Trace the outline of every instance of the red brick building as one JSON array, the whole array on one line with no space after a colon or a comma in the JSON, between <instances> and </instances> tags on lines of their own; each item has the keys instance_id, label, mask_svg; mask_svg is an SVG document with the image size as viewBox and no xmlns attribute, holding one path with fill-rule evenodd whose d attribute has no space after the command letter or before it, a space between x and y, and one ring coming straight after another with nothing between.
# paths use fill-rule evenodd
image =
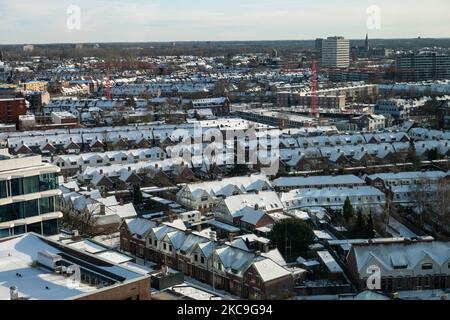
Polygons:
<instances>
[{"instance_id":1,"label":"red brick building","mask_svg":"<svg viewBox=\"0 0 450 320\"><path fill-rule=\"evenodd\" d=\"M187 230L180 229L172 223L161 225L155 228L151 228L151 222L138 219L124 221L120 228L120 249L139 257L147 259L161 265L165 264L199 281L212 285L214 276L215 289L227 291L244 299L264 300L271 299L285 299L290 297L293 293L295 278L303 278L304 272L295 274L265 256L269 252L253 252L230 246L222 242L212 242L200 234Z\"/></svg>"},{"instance_id":2,"label":"red brick building","mask_svg":"<svg viewBox=\"0 0 450 320\"><path fill-rule=\"evenodd\" d=\"M27 107L26 100L22 98L12 98L10 99L0 99L0 123L9 124L14 124L18 125L19 116L27 114Z\"/></svg>"}]
</instances>

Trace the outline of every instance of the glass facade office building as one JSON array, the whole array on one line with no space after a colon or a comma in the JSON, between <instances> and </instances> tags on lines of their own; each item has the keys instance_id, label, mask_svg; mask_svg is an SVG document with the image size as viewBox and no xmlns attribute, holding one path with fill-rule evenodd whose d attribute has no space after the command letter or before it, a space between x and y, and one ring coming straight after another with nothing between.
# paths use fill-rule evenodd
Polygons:
<instances>
[{"instance_id":1,"label":"glass facade office building","mask_svg":"<svg viewBox=\"0 0 450 320\"><path fill-rule=\"evenodd\" d=\"M59 168L50 164L42 163L40 156L36 156L19 158L8 158L3 156L0 160L0 238L17 235L28 232L33 232L47 236L59 233L59 220L62 214L59 211L59 199L58 178Z\"/></svg>"}]
</instances>

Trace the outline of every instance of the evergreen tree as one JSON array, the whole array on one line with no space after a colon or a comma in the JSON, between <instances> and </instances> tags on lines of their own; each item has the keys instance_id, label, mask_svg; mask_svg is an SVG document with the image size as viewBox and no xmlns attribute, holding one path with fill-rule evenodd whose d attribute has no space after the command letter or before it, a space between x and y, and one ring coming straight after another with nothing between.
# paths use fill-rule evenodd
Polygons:
<instances>
[{"instance_id":1,"label":"evergreen tree","mask_svg":"<svg viewBox=\"0 0 450 320\"><path fill-rule=\"evenodd\" d=\"M277 246L281 253L285 256L287 260L291 259L295 259L306 251L308 250L309 245L313 243L314 239L314 234L310 226L302 220L291 218L289 219L285 219L277 222L268 236L272 243Z\"/></svg>"},{"instance_id":2,"label":"evergreen tree","mask_svg":"<svg viewBox=\"0 0 450 320\"><path fill-rule=\"evenodd\" d=\"M343 210L344 219L348 222L354 215L354 209L349 198L350 197L347 197L344 203Z\"/></svg>"},{"instance_id":3,"label":"evergreen tree","mask_svg":"<svg viewBox=\"0 0 450 320\"><path fill-rule=\"evenodd\" d=\"M135 205L139 205L143 203L143 197L142 193L140 189L140 186L136 184L136 185L133 186L133 204Z\"/></svg>"},{"instance_id":4,"label":"evergreen tree","mask_svg":"<svg viewBox=\"0 0 450 320\"><path fill-rule=\"evenodd\" d=\"M361 210L358 211L358 212L356 221L354 229L355 229L355 235L359 238L365 238L366 234L366 226L363 215Z\"/></svg>"},{"instance_id":5,"label":"evergreen tree","mask_svg":"<svg viewBox=\"0 0 450 320\"><path fill-rule=\"evenodd\" d=\"M417 170L421 168L421 160L419 156L417 154L414 142L415 141L411 140L406 159L407 162L411 162L413 165L414 169L418 169Z\"/></svg>"},{"instance_id":6,"label":"evergreen tree","mask_svg":"<svg viewBox=\"0 0 450 320\"><path fill-rule=\"evenodd\" d=\"M366 237L370 239L374 238L375 237L374 226L372 214L370 214L368 218L367 224L367 228Z\"/></svg>"},{"instance_id":7,"label":"evergreen tree","mask_svg":"<svg viewBox=\"0 0 450 320\"><path fill-rule=\"evenodd\" d=\"M428 156L428 160L430 161L439 160L440 157L439 152L437 148L435 148L430 150L429 149Z\"/></svg>"}]
</instances>

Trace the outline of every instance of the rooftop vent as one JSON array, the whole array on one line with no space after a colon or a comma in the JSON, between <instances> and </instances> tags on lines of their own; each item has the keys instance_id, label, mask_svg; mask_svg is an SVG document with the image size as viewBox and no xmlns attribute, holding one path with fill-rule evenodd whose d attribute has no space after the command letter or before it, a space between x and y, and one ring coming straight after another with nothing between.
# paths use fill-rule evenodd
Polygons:
<instances>
[{"instance_id":1,"label":"rooftop vent","mask_svg":"<svg viewBox=\"0 0 450 320\"><path fill-rule=\"evenodd\" d=\"M38 252L38 263L54 271L56 267L58 262L62 260L62 257L58 255L45 251L40 251L42 252Z\"/></svg>"},{"instance_id":2,"label":"rooftop vent","mask_svg":"<svg viewBox=\"0 0 450 320\"><path fill-rule=\"evenodd\" d=\"M19 300L19 292L17 287L15 286L11 286L10 289L10 300Z\"/></svg>"}]
</instances>

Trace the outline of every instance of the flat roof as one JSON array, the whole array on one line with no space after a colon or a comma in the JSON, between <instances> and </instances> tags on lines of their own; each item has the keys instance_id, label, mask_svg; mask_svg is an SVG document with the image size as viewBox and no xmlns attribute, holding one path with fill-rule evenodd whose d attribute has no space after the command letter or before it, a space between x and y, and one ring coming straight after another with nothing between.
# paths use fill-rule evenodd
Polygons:
<instances>
[{"instance_id":1,"label":"flat roof","mask_svg":"<svg viewBox=\"0 0 450 320\"><path fill-rule=\"evenodd\" d=\"M108 262L111 261L69 246L32 233L0 240L0 300L10 300L10 287L14 286L18 287L19 298L38 300L57 300L72 299L102 289L82 283L76 287L70 286L66 276L61 275L37 263L39 252L43 252L58 255L67 263L78 265L83 269L111 279L114 285L127 281L140 279L145 277L142 272L136 272L129 268Z\"/></svg>"}]
</instances>

